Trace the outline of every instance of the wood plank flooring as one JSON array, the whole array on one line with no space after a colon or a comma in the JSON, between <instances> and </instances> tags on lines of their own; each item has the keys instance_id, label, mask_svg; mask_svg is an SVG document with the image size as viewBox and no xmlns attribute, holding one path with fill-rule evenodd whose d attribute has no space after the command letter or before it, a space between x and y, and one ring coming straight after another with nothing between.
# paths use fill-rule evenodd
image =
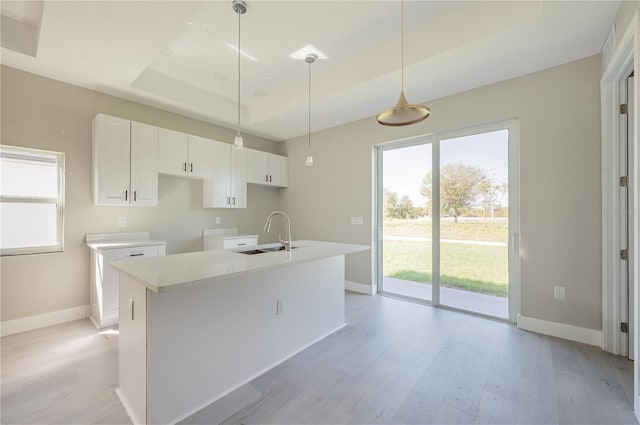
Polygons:
<instances>
[{"instance_id":1,"label":"wood plank flooring","mask_svg":"<svg viewBox=\"0 0 640 425\"><path fill-rule=\"evenodd\" d=\"M511 325L380 296L368 296L347 292L346 312L347 326L183 421L183 424L503 424L637 424L632 412L633 362L604 353L598 348L522 331ZM117 382L117 335L96 331L87 319L2 338L0 420L1 424L126 424L130 423L114 392Z\"/></svg>"}]
</instances>

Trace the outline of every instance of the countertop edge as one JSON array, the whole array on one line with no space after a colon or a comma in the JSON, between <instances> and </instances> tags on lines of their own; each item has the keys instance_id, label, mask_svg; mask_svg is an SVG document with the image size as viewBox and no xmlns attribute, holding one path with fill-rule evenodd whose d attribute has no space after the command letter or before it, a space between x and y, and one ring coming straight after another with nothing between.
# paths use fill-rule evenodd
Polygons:
<instances>
[{"instance_id":1,"label":"countertop edge","mask_svg":"<svg viewBox=\"0 0 640 425\"><path fill-rule=\"evenodd\" d=\"M135 279L149 289L157 293L169 292L175 290L196 285L210 283L224 279L287 267L297 264L306 263L322 259L347 255L359 252L363 252L370 249L369 245L335 243L340 246L341 250L336 250L332 252L315 252L312 257L297 259L294 261L285 263L281 262L272 264L259 266L254 268L245 270L233 271L220 275L204 277L205 278L189 281L178 282L167 285L158 285L148 282L144 277L132 272L126 267L126 263L132 260L123 260L112 262L111 265L121 273L123 273ZM242 256L247 255L241 253L225 250L214 250L217 251L224 251L231 254ZM296 243L303 244L315 241L294 241L294 246ZM332 242L321 242L325 244ZM168 256L162 257L166 259Z\"/></svg>"}]
</instances>

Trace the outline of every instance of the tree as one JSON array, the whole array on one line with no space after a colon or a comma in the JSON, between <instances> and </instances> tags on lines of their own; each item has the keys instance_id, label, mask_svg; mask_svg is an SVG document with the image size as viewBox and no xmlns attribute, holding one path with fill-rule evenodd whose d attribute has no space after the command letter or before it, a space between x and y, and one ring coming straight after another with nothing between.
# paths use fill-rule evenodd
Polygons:
<instances>
[{"instance_id":1,"label":"tree","mask_svg":"<svg viewBox=\"0 0 640 425\"><path fill-rule=\"evenodd\" d=\"M423 179L420 191L421 195L425 198L425 205L424 207L425 215L431 216L432 196L432 173L428 172Z\"/></svg>"},{"instance_id":2,"label":"tree","mask_svg":"<svg viewBox=\"0 0 640 425\"><path fill-rule=\"evenodd\" d=\"M398 194L384 187L383 192L384 211L385 217L391 218L408 219L406 218L415 219L418 215L418 211L410 199L407 195L403 195L399 201L398 198Z\"/></svg>"},{"instance_id":3,"label":"tree","mask_svg":"<svg viewBox=\"0 0 640 425\"><path fill-rule=\"evenodd\" d=\"M410 198L405 194L401 199L398 205L396 210L396 214L397 218L407 219L408 218L413 219L417 218L417 212Z\"/></svg>"},{"instance_id":4,"label":"tree","mask_svg":"<svg viewBox=\"0 0 640 425\"><path fill-rule=\"evenodd\" d=\"M450 215L454 217L454 222L458 223L458 217L468 212L472 207L478 203L479 197L479 187L482 182L487 179L486 175L483 169L459 162L457 163L449 163L442 167L440 174L440 208L443 213ZM427 206L431 202L432 192L432 176L430 171L423 179L423 183L421 189L421 195L427 199Z\"/></svg>"},{"instance_id":5,"label":"tree","mask_svg":"<svg viewBox=\"0 0 640 425\"><path fill-rule=\"evenodd\" d=\"M479 200L480 203L483 208L485 218L487 209L490 209L491 219L493 221L495 208L499 206L497 202L499 195L506 192L507 188L506 182L500 183L494 183L492 179L486 177L486 174L482 181L478 184Z\"/></svg>"},{"instance_id":6,"label":"tree","mask_svg":"<svg viewBox=\"0 0 640 425\"><path fill-rule=\"evenodd\" d=\"M386 188L383 189L384 203L384 213L386 217L392 218L396 218L396 211L398 204L398 197L397 193L390 190Z\"/></svg>"}]
</instances>

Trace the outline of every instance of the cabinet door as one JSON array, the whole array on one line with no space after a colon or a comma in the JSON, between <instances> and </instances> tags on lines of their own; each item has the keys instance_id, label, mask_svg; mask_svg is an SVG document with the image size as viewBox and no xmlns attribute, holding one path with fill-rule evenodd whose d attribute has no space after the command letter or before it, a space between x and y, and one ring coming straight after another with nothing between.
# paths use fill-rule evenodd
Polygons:
<instances>
[{"instance_id":1,"label":"cabinet door","mask_svg":"<svg viewBox=\"0 0 640 425\"><path fill-rule=\"evenodd\" d=\"M279 155L269 154L269 183L274 186L283 187L288 187L288 158Z\"/></svg>"},{"instance_id":2,"label":"cabinet door","mask_svg":"<svg viewBox=\"0 0 640 425\"><path fill-rule=\"evenodd\" d=\"M211 141L213 150L212 157L213 170L212 171L213 178L203 180L203 206L206 208L229 208L230 204L230 180L231 166L230 162L231 158L231 145L219 142Z\"/></svg>"},{"instance_id":3,"label":"cabinet door","mask_svg":"<svg viewBox=\"0 0 640 425\"><path fill-rule=\"evenodd\" d=\"M131 181L130 185L131 195L131 203L136 205L155 206L158 204L158 129L157 127L136 122L131 122Z\"/></svg>"},{"instance_id":4,"label":"cabinet door","mask_svg":"<svg viewBox=\"0 0 640 425\"><path fill-rule=\"evenodd\" d=\"M93 120L92 156L93 160L93 196L95 205L125 205L129 203L130 155L130 120L99 114Z\"/></svg>"},{"instance_id":5,"label":"cabinet door","mask_svg":"<svg viewBox=\"0 0 640 425\"><path fill-rule=\"evenodd\" d=\"M231 146L231 174L230 179L231 208L247 208L247 181L246 177L247 173L246 166L246 158L247 154L246 149L235 149Z\"/></svg>"},{"instance_id":6,"label":"cabinet door","mask_svg":"<svg viewBox=\"0 0 640 425\"><path fill-rule=\"evenodd\" d=\"M191 135L189 135L189 156L188 171L190 177L208 179L213 177L213 169L214 141L209 139Z\"/></svg>"},{"instance_id":7,"label":"cabinet door","mask_svg":"<svg viewBox=\"0 0 640 425\"><path fill-rule=\"evenodd\" d=\"M267 185L269 184L268 161L268 153L252 149L246 149L247 172L246 174L248 183Z\"/></svg>"},{"instance_id":8,"label":"cabinet door","mask_svg":"<svg viewBox=\"0 0 640 425\"><path fill-rule=\"evenodd\" d=\"M166 174L182 176L187 176L188 152L188 135L183 133L167 129L159 128L158 172Z\"/></svg>"}]
</instances>

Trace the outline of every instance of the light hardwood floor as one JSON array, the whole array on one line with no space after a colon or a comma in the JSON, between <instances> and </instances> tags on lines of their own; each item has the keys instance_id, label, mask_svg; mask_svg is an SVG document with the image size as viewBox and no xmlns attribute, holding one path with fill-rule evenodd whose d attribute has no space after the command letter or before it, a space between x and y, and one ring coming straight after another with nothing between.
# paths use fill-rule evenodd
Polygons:
<instances>
[{"instance_id":1,"label":"light hardwood floor","mask_svg":"<svg viewBox=\"0 0 640 425\"><path fill-rule=\"evenodd\" d=\"M344 424L349 423L432 424L637 424L632 412L632 362L603 352L598 348L521 331L511 325L380 296L367 296L347 292L347 326L185 420L183 424ZM87 319L2 338L1 375L1 423L121 424L130 422L113 391L117 384L117 335L96 331Z\"/></svg>"}]
</instances>

